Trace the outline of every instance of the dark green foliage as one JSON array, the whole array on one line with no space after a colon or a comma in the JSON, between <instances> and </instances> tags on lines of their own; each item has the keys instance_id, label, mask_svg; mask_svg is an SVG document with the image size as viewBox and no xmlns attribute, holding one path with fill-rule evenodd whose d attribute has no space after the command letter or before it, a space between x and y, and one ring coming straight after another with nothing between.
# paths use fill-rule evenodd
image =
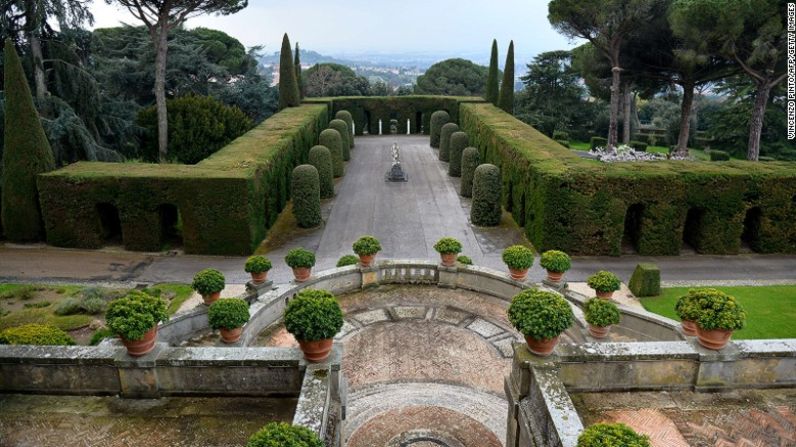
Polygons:
<instances>
[{"instance_id":1,"label":"dark green foliage","mask_svg":"<svg viewBox=\"0 0 796 447\"><path fill-rule=\"evenodd\" d=\"M558 143L563 146L567 148L570 148L570 142L567 140L554 140Z\"/></svg>"},{"instance_id":2,"label":"dark green foliage","mask_svg":"<svg viewBox=\"0 0 796 447\"><path fill-rule=\"evenodd\" d=\"M445 60L432 65L424 74L418 77L415 92L419 94L463 96L469 96L484 95L486 88L486 83L488 76L488 68L474 63L468 60L458 58Z\"/></svg>"},{"instance_id":3,"label":"dark green foliage","mask_svg":"<svg viewBox=\"0 0 796 447\"><path fill-rule=\"evenodd\" d=\"M299 99L303 99L304 95L303 83L302 78L302 69L300 59L300 54L299 43L297 42L295 47L294 62L294 67L296 75L297 86L299 91Z\"/></svg>"},{"instance_id":4,"label":"dark green foliage","mask_svg":"<svg viewBox=\"0 0 796 447\"><path fill-rule=\"evenodd\" d=\"M461 255L457 257L457 262L464 265L472 265L473 263L471 258L467 256Z\"/></svg>"},{"instance_id":5,"label":"dark green foliage","mask_svg":"<svg viewBox=\"0 0 796 447\"><path fill-rule=\"evenodd\" d=\"M540 258L540 266L551 272L562 273L568 271L571 267L571 258L567 253L557 250L550 250L543 252Z\"/></svg>"},{"instance_id":6,"label":"dark green foliage","mask_svg":"<svg viewBox=\"0 0 796 447\"><path fill-rule=\"evenodd\" d=\"M93 333L89 343L90 346L96 346L100 344L104 340L110 338L115 338L116 334L108 328L104 327L99 329Z\"/></svg>"},{"instance_id":7,"label":"dark green foliage","mask_svg":"<svg viewBox=\"0 0 796 447\"><path fill-rule=\"evenodd\" d=\"M198 293L203 296L210 295L214 293L221 292L225 286L225 277L221 272L215 269L207 268L209 269L204 269L196 273L193 279L191 287Z\"/></svg>"},{"instance_id":8,"label":"dark green foliage","mask_svg":"<svg viewBox=\"0 0 796 447\"><path fill-rule=\"evenodd\" d=\"M454 123L447 123L442 126L440 133L439 156L439 161L450 162L450 138L453 133L460 131L459 126Z\"/></svg>"},{"instance_id":9,"label":"dark green foliage","mask_svg":"<svg viewBox=\"0 0 796 447\"><path fill-rule=\"evenodd\" d=\"M599 147L603 148L607 147L607 138L593 136L590 140L590 148L593 150Z\"/></svg>"},{"instance_id":10,"label":"dark green foliage","mask_svg":"<svg viewBox=\"0 0 796 447\"><path fill-rule=\"evenodd\" d=\"M438 253L443 254L459 254L462 250L462 246L461 242L454 238L448 237L444 237L439 240L435 243L434 248Z\"/></svg>"},{"instance_id":11,"label":"dark green foliage","mask_svg":"<svg viewBox=\"0 0 796 447\"><path fill-rule=\"evenodd\" d=\"M581 433L578 439L577 447L650 447L649 437L637 434L634 430L624 424L618 423L611 424L603 423L599 423L590 426Z\"/></svg>"},{"instance_id":12,"label":"dark green foliage","mask_svg":"<svg viewBox=\"0 0 796 447\"><path fill-rule=\"evenodd\" d=\"M350 151L351 143L350 138L351 132L346 122L340 119L335 119L329 122L329 128L332 129L337 130L341 137L341 141L342 157L343 161L350 161Z\"/></svg>"},{"instance_id":13,"label":"dark green foliage","mask_svg":"<svg viewBox=\"0 0 796 447\"><path fill-rule=\"evenodd\" d=\"M598 272L588 277L587 281L587 285L598 292L613 292L619 290L621 286L621 282L615 274L607 271L598 271Z\"/></svg>"},{"instance_id":14,"label":"dark green foliage","mask_svg":"<svg viewBox=\"0 0 796 447\"><path fill-rule=\"evenodd\" d=\"M493 39L491 51L490 63L488 71L488 75L486 85L486 93L485 98L487 102L497 105L499 94L499 78L498 55L498 48L496 39Z\"/></svg>"},{"instance_id":15,"label":"dark green foliage","mask_svg":"<svg viewBox=\"0 0 796 447\"><path fill-rule=\"evenodd\" d=\"M637 297L643 297L656 296L660 295L660 270L657 265L649 263L639 263L636 267L628 283L628 287L633 294Z\"/></svg>"},{"instance_id":16,"label":"dark green foliage","mask_svg":"<svg viewBox=\"0 0 796 447\"><path fill-rule=\"evenodd\" d=\"M319 175L320 189L320 193L321 199L333 198L335 194L334 188L332 156L328 148L324 146L318 145L312 148L309 153L308 162L317 169Z\"/></svg>"},{"instance_id":17,"label":"dark green foliage","mask_svg":"<svg viewBox=\"0 0 796 447\"><path fill-rule=\"evenodd\" d=\"M244 268L245 272L250 273L262 273L271 270L272 266L271 261L267 258L263 256L258 255L256 256L252 256L248 258Z\"/></svg>"},{"instance_id":18,"label":"dark green foliage","mask_svg":"<svg viewBox=\"0 0 796 447\"><path fill-rule=\"evenodd\" d=\"M357 256L353 255L343 255L337 262L336 267L339 267L338 268L352 265L356 265L359 263L359 259Z\"/></svg>"},{"instance_id":19,"label":"dark green foliage","mask_svg":"<svg viewBox=\"0 0 796 447\"><path fill-rule=\"evenodd\" d=\"M730 154L724 151L716 150L710 150L709 154L710 156L710 160L713 161L728 161L731 159Z\"/></svg>"},{"instance_id":20,"label":"dark green foliage","mask_svg":"<svg viewBox=\"0 0 796 447\"><path fill-rule=\"evenodd\" d=\"M282 422L270 422L260 430L249 438L246 447L324 447L323 441L311 430L305 426L292 425Z\"/></svg>"},{"instance_id":21,"label":"dark green foliage","mask_svg":"<svg viewBox=\"0 0 796 447\"><path fill-rule=\"evenodd\" d=\"M529 248L522 245L514 245L505 249L502 254L501 257L504 263L511 269L522 270L528 269L533 265L534 255L533 251Z\"/></svg>"},{"instance_id":22,"label":"dark green foliage","mask_svg":"<svg viewBox=\"0 0 796 447\"><path fill-rule=\"evenodd\" d=\"M569 140L570 137L569 132L559 130L555 130L552 135L553 140Z\"/></svg>"},{"instance_id":23,"label":"dark green foliage","mask_svg":"<svg viewBox=\"0 0 796 447\"><path fill-rule=\"evenodd\" d=\"M646 152L648 144L640 141L631 141L627 144L635 150L641 152Z\"/></svg>"},{"instance_id":24,"label":"dark green foliage","mask_svg":"<svg viewBox=\"0 0 796 447\"><path fill-rule=\"evenodd\" d=\"M558 336L571 326L574 320L574 315L567 300L555 293L533 289L528 289L519 293L513 298L508 311L508 318L512 325L521 333L527 337L539 340L550 339Z\"/></svg>"},{"instance_id":25,"label":"dark green foliage","mask_svg":"<svg viewBox=\"0 0 796 447\"><path fill-rule=\"evenodd\" d=\"M701 294L701 291L697 289L692 289L685 295L679 297L675 305L675 311L680 319L682 320L694 322L698 319L700 315L699 298Z\"/></svg>"},{"instance_id":26,"label":"dark green foliage","mask_svg":"<svg viewBox=\"0 0 796 447\"><path fill-rule=\"evenodd\" d=\"M331 63L318 63L309 68L303 75L305 92L307 97L363 96L369 94L370 90L370 84L367 78L358 75L350 68L341 64Z\"/></svg>"},{"instance_id":27,"label":"dark green foliage","mask_svg":"<svg viewBox=\"0 0 796 447\"><path fill-rule=\"evenodd\" d=\"M338 302L333 294L325 290L318 290L306 289L301 291L292 299L288 303L284 316L285 329L292 334L297 340L312 341L331 339L339 332L343 325L343 314Z\"/></svg>"},{"instance_id":28,"label":"dark green foliage","mask_svg":"<svg viewBox=\"0 0 796 447\"><path fill-rule=\"evenodd\" d=\"M353 130L353 123L354 123L352 114L346 110L339 110L335 115L335 119L341 120L345 121L347 126L350 145L351 148L355 147L354 135Z\"/></svg>"},{"instance_id":29,"label":"dark green foliage","mask_svg":"<svg viewBox=\"0 0 796 447\"><path fill-rule=\"evenodd\" d=\"M21 326L13 327L0 331L0 345L75 345L74 341L66 332L54 326L38 324L28 324Z\"/></svg>"},{"instance_id":30,"label":"dark green foliage","mask_svg":"<svg viewBox=\"0 0 796 447\"><path fill-rule=\"evenodd\" d=\"M335 178L344 176L343 150L342 146L343 142L340 132L334 129L326 129L320 133L319 140L319 144L328 148L330 152L333 170L333 175Z\"/></svg>"},{"instance_id":31,"label":"dark green foliage","mask_svg":"<svg viewBox=\"0 0 796 447\"><path fill-rule=\"evenodd\" d=\"M460 194L464 197L472 197L473 183L476 168L481 164L480 155L477 148L471 147L466 147L462 153L461 168L461 179Z\"/></svg>"},{"instance_id":32,"label":"dark green foliage","mask_svg":"<svg viewBox=\"0 0 796 447\"><path fill-rule=\"evenodd\" d=\"M316 263L315 253L300 247L295 249L291 249L285 256L285 261L288 266L292 268L312 268Z\"/></svg>"},{"instance_id":33,"label":"dark green foliage","mask_svg":"<svg viewBox=\"0 0 796 447\"><path fill-rule=\"evenodd\" d=\"M208 320L211 328L216 329L225 329L232 330L243 326L250 319L249 307L248 303L242 299L232 298L216 300L209 308L208 313Z\"/></svg>"},{"instance_id":34,"label":"dark green foliage","mask_svg":"<svg viewBox=\"0 0 796 447\"><path fill-rule=\"evenodd\" d=\"M44 233L36 183L36 175L54 169L53 156L36 110L20 59L10 39L5 41L4 54L4 89L5 99L2 192L2 205L0 209L3 231L7 239L16 242L36 241L43 237Z\"/></svg>"},{"instance_id":35,"label":"dark green foliage","mask_svg":"<svg viewBox=\"0 0 796 447\"><path fill-rule=\"evenodd\" d=\"M448 123L451 122L451 118L448 112L439 110L434 112L431 116L430 125L430 143L431 147L435 148L439 148L440 146L441 131L443 126Z\"/></svg>"},{"instance_id":36,"label":"dark green foliage","mask_svg":"<svg viewBox=\"0 0 796 447\"><path fill-rule=\"evenodd\" d=\"M514 44L511 40L508 50L505 67L504 66L503 80L501 84L497 106L509 114L513 114L514 104L514 76L515 72L514 59Z\"/></svg>"},{"instance_id":37,"label":"dark green foliage","mask_svg":"<svg viewBox=\"0 0 796 447\"><path fill-rule=\"evenodd\" d=\"M583 307L586 321L591 325L598 327L606 327L620 323L621 315L617 306L611 301L594 297L585 302Z\"/></svg>"},{"instance_id":38,"label":"dark green foliage","mask_svg":"<svg viewBox=\"0 0 796 447\"><path fill-rule=\"evenodd\" d=\"M363 256L374 255L378 253L382 248L379 241L374 236L366 235L361 237L353 243L352 248L354 252L358 255Z\"/></svg>"},{"instance_id":39,"label":"dark green foliage","mask_svg":"<svg viewBox=\"0 0 796 447\"><path fill-rule=\"evenodd\" d=\"M252 125L251 121L238 107L230 107L211 97L193 96L187 96L167 101L169 125L168 160L185 164L195 164L203 160L248 131ZM141 144L141 154L147 160L156 163L159 157L157 139L157 112L154 106L140 110L136 123L143 128Z\"/></svg>"},{"instance_id":40,"label":"dark green foliage","mask_svg":"<svg viewBox=\"0 0 796 447\"><path fill-rule=\"evenodd\" d=\"M300 165L293 170L292 179L292 191L291 196L293 203L293 213L297 221L298 226L302 228L312 228L321 224L322 220L320 202L320 193L319 174L317 169L311 165Z\"/></svg>"},{"instance_id":41,"label":"dark green foliage","mask_svg":"<svg viewBox=\"0 0 796 447\"><path fill-rule=\"evenodd\" d=\"M461 170L462 156L464 149L470 145L468 135L464 132L459 131L452 134L450 138L449 149L449 155L450 159L448 172L449 176L456 177L461 177Z\"/></svg>"},{"instance_id":42,"label":"dark green foliage","mask_svg":"<svg viewBox=\"0 0 796 447\"><path fill-rule=\"evenodd\" d=\"M294 67L294 62L290 42L287 34L284 34L282 43L280 59L279 105L279 110L289 107L295 107L300 105L300 96L298 83L296 77L296 71Z\"/></svg>"},{"instance_id":43,"label":"dark green foliage","mask_svg":"<svg viewBox=\"0 0 796 447\"><path fill-rule=\"evenodd\" d=\"M161 322L168 321L165 302L159 298L154 297L139 291L131 291L125 297L112 301L108 307L105 318L108 328L126 340L139 340L143 338L144 334Z\"/></svg>"},{"instance_id":44,"label":"dark green foliage","mask_svg":"<svg viewBox=\"0 0 796 447\"><path fill-rule=\"evenodd\" d=\"M473 180L473 188L471 214L471 221L474 225L481 226L495 226L499 225L502 215L501 202L501 184L500 171L496 166L489 164L481 164L476 168Z\"/></svg>"}]
</instances>

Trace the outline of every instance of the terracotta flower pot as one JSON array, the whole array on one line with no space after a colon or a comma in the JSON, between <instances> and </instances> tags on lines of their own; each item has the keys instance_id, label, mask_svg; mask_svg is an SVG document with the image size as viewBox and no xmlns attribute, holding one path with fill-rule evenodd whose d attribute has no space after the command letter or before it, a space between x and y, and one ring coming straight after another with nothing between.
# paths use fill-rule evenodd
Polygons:
<instances>
[{"instance_id":1,"label":"terracotta flower pot","mask_svg":"<svg viewBox=\"0 0 796 447\"><path fill-rule=\"evenodd\" d=\"M525 281L527 278L529 269L517 269L509 268L511 278L514 280L519 281Z\"/></svg>"},{"instance_id":2,"label":"terracotta flower pot","mask_svg":"<svg viewBox=\"0 0 796 447\"><path fill-rule=\"evenodd\" d=\"M157 325L144 334L142 338L138 340L130 340L120 337L122 342L127 349L128 354L132 357L140 357L145 355L152 351L154 348L157 337Z\"/></svg>"},{"instance_id":3,"label":"terracotta flower pot","mask_svg":"<svg viewBox=\"0 0 796 447\"><path fill-rule=\"evenodd\" d=\"M611 326L606 326L602 327L589 324L588 329L592 337L600 339L606 338L610 330Z\"/></svg>"},{"instance_id":4,"label":"terracotta flower pot","mask_svg":"<svg viewBox=\"0 0 796 447\"><path fill-rule=\"evenodd\" d=\"M441 264L446 267L451 267L455 265L457 257L457 253L442 253L441 255L440 253L441 259Z\"/></svg>"},{"instance_id":5,"label":"terracotta flower pot","mask_svg":"<svg viewBox=\"0 0 796 447\"><path fill-rule=\"evenodd\" d=\"M611 300L613 296L614 292L613 291L605 292L596 291L596 296L599 298L607 300Z\"/></svg>"},{"instance_id":6,"label":"terracotta flower pot","mask_svg":"<svg viewBox=\"0 0 796 447\"><path fill-rule=\"evenodd\" d=\"M715 330L707 330L703 329L697 325L697 339L700 345L711 350L720 350L726 346L730 339L733 331L717 329Z\"/></svg>"},{"instance_id":7,"label":"terracotta flower pot","mask_svg":"<svg viewBox=\"0 0 796 447\"><path fill-rule=\"evenodd\" d=\"M526 336L525 338L529 349L533 354L544 357L550 355L553 351L559 341L559 336L553 337L555 338L537 340Z\"/></svg>"},{"instance_id":8,"label":"terracotta flower pot","mask_svg":"<svg viewBox=\"0 0 796 447\"><path fill-rule=\"evenodd\" d=\"M311 274L311 268L299 267L301 268L293 268L294 277L296 282L305 282L310 278Z\"/></svg>"},{"instance_id":9,"label":"terracotta flower pot","mask_svg":"<svg viewBox=\"0 0 796 447\"><path fill-rule=\"evenodd\" d=\"M321 362L327 359L330 355L333 343L333 339L323 339L325 340L309 341L297 340L306 359L311 362Z\"/></svg>"},{"instance_id":10,"label":"terracotta flower pot","mask_svg":"<svg viewBox=\"0 0 796 447\"><path fill-rule=\"evenodd\" d=\"M547 278L549 281L558 283L562 280L564 273L565 272L555 272L548 270L547 271Z\"/></svg>"},{"instance_id":11,"label":"terracotta flower pot","mask_svg":"<svg viewBox=\"0 0 796 447\"><path fill-rule=\"evenodd\" d=\"M359 255L360 262L361 266L366 268L371 266L374 260L376 255L374 254L372 255Z\"/></svg>"},{"instance_id":12,"label":"terracotta flower pot","mask_svg":"<svg viewBox=\"0 0 796 447\"><path fill-rule=\"evenodd\" d=\"M212 304L220 298L221 293L220 291L207 295L203 295L204 304L208 306Z\"/></svg>"},{"instance_id":13,"label":"terracotta flower pot","mask_svg":"<svg viewBox=\"0 0 796 447\"><path fill-rule=\"evenodd\" d=\"M253 272L251 274L252 282L256 284L261 284L265 282L266 282L268 272L266 271L264 272L257 273Z\"/></svg>"},{"instance_id":14,"label":"terracotta flower pot","mask_svg":"<svg viewBox=\"0 0 796 447\"><path fill-rule=\"evenodd\" d=\"M235 343L239 340L242 334L242 327L231 329L227 329L223 328L219 329L220 334L223 342L228 344Z\"/></svg>"},{"instance_id":15,"label":"terracotta flower pot","mask_svg":"<svg viewBox=\"0 0 796 447\"><path fill-rule=\"evenodd\" d=\"M686 320L681 320L681 325L684 333L689 336L696 336L697 334L697 327L695 322L694 321Z\"/></svg>"}]
</instances>

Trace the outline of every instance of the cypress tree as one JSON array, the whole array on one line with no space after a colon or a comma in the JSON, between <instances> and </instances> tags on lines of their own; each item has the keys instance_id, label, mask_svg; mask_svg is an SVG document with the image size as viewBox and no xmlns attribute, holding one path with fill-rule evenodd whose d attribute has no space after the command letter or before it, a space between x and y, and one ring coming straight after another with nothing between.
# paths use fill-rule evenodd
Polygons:
<instances>
[{"instance_id":1,"label":"cypress tree","mask_svg":"<svg viewBox=\"0 0 796 447\"><path fill-rule=\"evenodd\" d=\"M513 114L514 92L514 45L512 40L508 50L503 79L500 90L498 102L497 106L508 113Z\"/></svg>"},{"instance_id":2,"label":"cypress tree","mask_svg":"<svg viewBox=\"0 0 796 447\"><path fill-rule=\"evenodd\" d=\"M53 170L55 166L52 151L40 121L22 65L10 39L6 39L4 50L4 83L5 103L4 126L3 170L4 174L2 188L2 224L6 238L15 242L38 241L45 233L38 201L36 178L38 174Z\"/></svg>"},{"instance_id":3,"label":"cypress tree","mask_svg":"<svg viewBox=\"0 0 796 447\"><path fill-rule=\"evenodd\" d=\"M302 79L302 71L300 59L300 55L299 42L296 43L295 54L294 65L296 76L297 85L299 93L299 98L302 99L304 98L304 91Z\"/></svg>"},{"instance_id":4,"label":"cypress tree","mask_svg":"<svg viewBox=\"0 0 796 447\"><path fill-rule=\"evenodd\" d=\"M297 107L300 103L299 91L297 83L296 74L290 42L287 34L284 34L280 57L280 71L279 94L279 109L281 110L287 107Z\"/></svg>"},{"instance_id":5,"label":"cypress tree","mask_svg":"<svg viewBox=\"0 0 796 447\"><path fill-rule=\"evenodd\" d=\"M496 39L493 39L489 69L486 87L486 94L485 99L490 103L497 106L499 94L499 82L498 75L499 77L498 58L498 48Z\"/></svg>"}]
</instances>

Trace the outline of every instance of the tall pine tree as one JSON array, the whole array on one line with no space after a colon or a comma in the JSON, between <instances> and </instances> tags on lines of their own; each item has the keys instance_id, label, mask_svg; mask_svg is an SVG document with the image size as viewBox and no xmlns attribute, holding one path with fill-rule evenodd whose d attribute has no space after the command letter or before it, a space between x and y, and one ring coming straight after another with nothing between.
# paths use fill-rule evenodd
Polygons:
<instances>
[{"instance_id":1,"label":"tall pine tree","mask_svg":"<svg viewBox=\"0 0 796 447\"><path fill-rule=\"evenodd\" d=\"M296 43L294 64L296 75L297 85L299 92L299 98L302 99L304 98L304 92L302 80L302 71L300 59L300 53L299 42Z\"/></svg>"},{"instance_id":2,"label":"tall pine tree","mask_svg":"<svg viewBox=\"0 0 796 447\"><path fill-rule=\"evenodd\" d=\"M279 93L279 110L289 107L297 107L300 103L300 98L291 46L288 35L285 33L283 39L280 57L280 70Z\"/></svg>"},{"instance_id":3,"label":"tall pine tree","mask_svg":"<svg viewBox=\"0 0 796 447\"><path fill-rule=\"evenodd\" d=\"M16 242L37 241L45 234L39 205L36 179L37 175L54 169L54 161L51 149L37 113L21 62L11 40L7 38L4 49L4 83L5 101L3 163L2 208L0 212L4 233L9 240Z\"/></svg>"},{"instance_id":4,"label":"tall pine tree","mask_svg":"<svg viewBox=\"0 0 796 447\"><path fill-rule=\"evenodd\" d=\"M504 72L503 80L500 89L499 97L497 106L499 107L508 113L513 114L514 92L514 44L512 39L509 46Z\"/></svg>"},{"instance_id":5,"label":"tall pine tree","mask_svg":"<svg viewBox=\"0 0 796 447\"><path fill-rule=\"evenodd\" d=\"M486 94L485 99L490 103L497 105L499 96L499 83L498 52L498 48L496 39L493 39L489 69L486 87Z\"/></svg>"}]
</instances>

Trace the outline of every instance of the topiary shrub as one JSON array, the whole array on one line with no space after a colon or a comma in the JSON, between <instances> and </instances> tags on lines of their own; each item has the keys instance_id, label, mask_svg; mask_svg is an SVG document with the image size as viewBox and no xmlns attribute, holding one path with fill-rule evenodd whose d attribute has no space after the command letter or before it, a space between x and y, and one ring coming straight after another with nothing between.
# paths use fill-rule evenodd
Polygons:
<instances>
[{"instance_id":1,"label":"topiary shrub","mask_svg":"<svg viewBox=\"0 0 796 447\"><path fill-rule=\"evenodd\" d=\"M554 140L558 143L566 148L570 148L570 144L569 140Z\"/></svg>"},{"instance_id":2,"label":"topiary shrub","mask_svg":"<svg viewBox=\"0 0 796 447\"><path fill-rule=\"evenodd\" d=\"M374 236L366 235L361 237L353 243L352 248L357 255L364 256L374 255L378 253L382 248L379 241Z\"/></svg>"},{"instance_id":3,"label":"topiary shrub","mask_svg":"<svg viewBox=\"0 0 796 447\"><path fill-rule=\"evenodd\" d=\"M675 305L675 312L681 320L695 322L700 317L700 309L698 300L700 293L698 289L692 289L685 295L679 297Z\"/></svg>"},{"instance_id":4,"label":"topiary shrub","mask_svg":"<svg viewBox=\"0 0 796 447\"><path fill-rule=\"evenodd\" d=\"M313 431L306 427L294 425L282 422L270 422L249 438L246 447L325 447L324 443Z\"/></svg>"},{"instance_id":5,"label":"topiary shrub","mask_svg":"<svg viewBox=\"0 0 796 447\"><path fill-rule=\"evenodd\" d=\"M469 146L469 136L464 132L459 131L452 134L450 138L449 149L449 156L450 158L448 174L453 177L461 177L461 169L462 157L464 149Z\"/></svg>"},{"instance_id":6,"label":"topiary shrub","mask_svg":"<svg viewBox=\"0 0 796 447\"><path fill-rule=\"evenodd\" d=\"M598 298L592 298L584 303L584 313L586 321L591 325L598 327L605 327L617 324L620 322L621 314L618 308L613 302Z\"/></svg>"},{"instance_id":7,"label":"topiary shrub","mask_svg":"<svg viewBox=\"0 0 796 447\"><path fill-rule=\"evenodd\" d=\"M8 328L0 331L0 344L9 345L75 345L74 340L64 331L54 326L39 324L29 324L20 326Z\"/></svg>"},{"instance_id":8,"label":"topiary shrub","mask_svg":"<svg viewBox=\"0 0 796 447\"><path fill-rule=\"evenodd\" d=\"M709 152L710 160L713 161L729 161L731 158L729 153L724 151L716 150L712 150Z\"/></svg>"},{"instance_id":9,"label":"topiary shrub","mask_svg":"<svg viewBox=\"0 0 796 447\"><path fill-rule=\"evenodd\" d=\"M450 237L443 237L435 243L434 248L438 253L443 254L457 254L461 252L463 248L461 242L454 238Z\"/></svg>"},{"instance_id":10,"label":"topiary shrub","mask_svg":"<svg viewBox=\"0 0 796 447\"><path fill-rule=\"evenodd\" d=\"M306 341L313 341L331 339L339 332L343 325L343 313L336 298L330 291L306 289L299 292L287 305L284 316L285 329L292 334L297 340Z\"/></svg>"},{"instance_id":11,"label":"topiary shrub","mask_svg":"<svg viewBox=\"0 0 796 447\"><path fill-rule=\"evenodd\" d=\"M562 297L552 292L542 291L535 289L527 289L514 296L508 310L508 318L512 325L524 336L538 340L552 339L558 336L571 326L574 320L574 315L568 302Z\"/></svg>"},{"instance_id":12,"label":"topiary shrub","mask_svg":"<svg viewBox=\"0 0 796 447\"><path fill-rule=\"evenodd\" d=\"M270 260L264 256L256 255L248 258L244 268L245 272L250 273L261 273L269 271L272 269L272 264Z\"/></svg>"},{"instance_id":13,"label":"topiary shrub","mask_svg":"<svg viewBox=\"0 0 796 447\"><path fill-rule=\"evenodd\" d=\"M514 245L505 249L502 254L502 260L509 268L517 270L523 270L528 269L532 266L534 258L534 253L530 248L520 245Z\"/></svg>"},{"instance_id":14,"label":"topiary shrub","mask_svg":"<svg viewBox=\"0 0 796 447\"><path fill-rule=\"evenodd\" d=\"M471 258L467 256L461 255L457 257L457 262L464 265L472 265L473 263Z\"/></svg>"},{"instance_id":15,"label":"topiary shrub","mask_svg":"<svg viewBox=\"0 0 796 447\"><path fill-rule=\"evenodd\" d=\"M500 172L498 168L491 164L481 164L476 168L473 180L473 188L471 212L471 221L473 225L480 226L495 226L499 225L502 217L501 200L501 183Z\"/></svg>"},{"instance_id":16,"label":"topiary shrub","mask_svg":"<svg viewBox=\"0 0 796 447\"><path fill-rule=\"evenodd\" d=\"M209 268L202 270L195 274L191 285L192 289L201 295L206 296L220 292L225 288L225 276L218 270Z\"/></svg>"},{"instance_id":17,"label":"topiary shrub","mask_svg":"<svg viewBox=\"0 0 796 447\"><path fill-rule=\"evenodd\" d=\"M316 145L309 150L308 163L316 168L319 176L320 196L323 199L331 198L335 196L334 187L334 179L332 158L330 150L326 146Z\"/></svg>"},{"instance_id":18,"label":"topiary shrub","mask_svg":"<svg viewBox=\"0 0 796 447\"><path fill-rule=\"evenodd\" d=\"M746 313L743 308L734 297L716 289L710 288L703 288L689 291L689 294L693 296L699 309L696 321L699 328L706 330L723 330L732 331L742 329L745 325L746 317Z\"/></svg>"},{"instance_id":19,"label":"topiary shrub","mask_svg":"<svg viewBox=\"0 0 796 447\"><path fill-rule=\"evenodd\" d=\"M552 139L557 140L569 140L570 137L568 132L559 130L554 130L552 135Z\"/></svg>"},{"instance_id":20,"label":"topiary shrub","mask_svg":"<svg viewBox=\"0 0 796 447\"><path fill-rule=\"evenodd\" d=\"M293 170L291 183L292 189L291 194L293 206L293 213L296 219L298 226L302 228L312 228L320 225L322 221L320 199L320 188L318 171L313 165L300 165Z\"/></svg>"},{"instance_id":21,"label":"topiary shrub","mask_svg":"<svg viewBox=\"0 0 796 447\"><path fill-rule=\"evenodd\" d=\"M637 151L642 152L646 152L648 146L647 143L646 143L639 141L630 141L628 144L631 148Z\"/></svg>"},{"instance_id":22,"label":"topiary shrub","mask_svg":"<svg viewBox=\"0 0 796 447\"><path fill-rule=\"evenodd\" d=\"M568 271L571 267L571 259L569 255L563 251L553 250L549 250L542 253L540 260L540 265L547 270L556 273L562 273Z\"/></svg>"},{"instance_id":23,"label":"topiary shrub","mask_svg":"<svg viewBox=\"0 0 796 447\"><path fill-rule=\"evenodd\" d=\"M608 143L607 138L593 136L590 140L590 149L593 150L599 147L605 148L606 147Z\"/></svg>"},{"instance_id":24,"label":"topiary shrub","mask_svg":"<svg viewBox=\"0 0 796 447\"><path fill-rule=\"evenodd\" d=\"M629 281L628 286L632 293L637 297L643 297L656 296L660 295L660 270L657 265L650 263L639 263L636 267Z\"/></svg>"},{"instance_id":25,"label":"topiary shrub","mask_svg":"<svg viewBox=\"0 0 796 447\"><path fill-rule=\"evenodd\" d=\"M435 148L439 148L440 144L441 130L444 124L451 122L451 118L448 112L444 111L436 111L431 115L430 122L430 143L431 147Z\"/></svg>"},{"instance_id":26,"label":"topiary shrub","mask_svg":"<svg viewBox=\"0 0 796 447\"><path fill-rule=\"evenodd\" d=\"M327 147L329 149L331 156L333 171L333 175L335 178L344 176L344 170L342 144L342 138L339 132L333 129L326 129L321 132L319 136L319 145Z\"/></svg>"},{"instance_id":27,"label":"topiary shrub","mask_svg":"<svg viewBox=\"0 0 796 447\"><path fill-rule=\"evenodd\" d=\"M355 143L354 139L355 137L353 125L353 116L349 111L345 110L339 110L335 115L335 119L344 121L346 123L349 136L350 149L351 148L355 147Z\"/></svg>"},{"instance_id":28,"label":"topiary shrub","mask_svg":"<svg viewBox=\"0 0 796 447\"><path fill-rule=\"evenodd\" d=\"M598 292L613 292L619 290L621 286L621 282L615 274L607 271L599 271L587 278L587 285Z\"/></svg>"},{"instance_id":29,"label":"topiary shrub","mask_svg":"<svg viewBox=\"0 0 796 447\"><path fill-rule=\"evenodd\" d=\"M315 264L316 260L315 255L312 251L307 250L303 248L295 248L297 249L292 249L286 254L285 259L286 264L292 268L312 268Z\"/></svg>"},{"instance_id":30,"label":"topiary shrub","mask_svg":"<svg viewBox=\"0 0 796 447\"><path fill-rule=\"evenodd\" d=\"M116 334L127 340L141 340L145 334L160 322L164 322L168 320L166 305L163 300L139 291L133 290L124 297L113 301L109 305L105 317L107 326Z\"/></svg>"},{"instance_id":31,"label":"topiary shrub","mask_svg":"<svg viewBox=\"0 0 796 447\"><path fill-rule=\"evenodd\" d=\"M343 256L337 261L336 266L337 268L353 265L357 265L359 261L359 259L357 256L348 254L350 255L345 255Z\"/></svg>"},{"instance_id":32,"label":"topiary shrub","mask_svg":"<svg viewBox=\"0 0 796 447\"><path fill-rule=\"evenodd\" d=\"M649 437L637 434L634 430L624 424L618 423L611 424L603 423L599 423L588 427L581 434L578 438L577 447L650 447Z\"/></svg>"},{"instance_id":33,"label":"topiary shrub","mask_svg":"<svg viewBox=\"0 0 796 447\"><path fill-rule=\"evenodd\" d=\"M461 170L461 177L460 194L464 197L472 197L473 181L476 168L480 165L480 155L476 147L466 147L462 153Z\"/></svg>"},{"instance_id":34,"label":"topiary shrub","mask_svg":"<svg viewBox=\"0 0 796 447\"><path fill-rule=\"evenodd\" d=\"M215 302L209 307L208 314L208 320L210 325L214 330L223 329L232 330L243 326L250 318L249 306L247 302L241 299L233 298L221 299Z\"/></svg>"},{"instance_id":35,"label":"topiary shrub","mask_svg":"<svg viewBox=\"0 0 796 447\"><path fill-rule=\"evenodd\" d=\"M350 138L350 129L345 121L339 119L335 119L329 122L329 128L332 129L337 130L341 137L341 141L342 157L344 161L350 160L350 149L351 145Z\"/></svg>"},{"instance_id":36,"label":"topiary shrub","mask_svg":"<svg viewBox=\"0 0 796 447\"><path fill-rule=\"evenodd\" d=\"M454 123L447 123L442 126L440 134L439 157L439 161L450 162L450 138L453 133L460 131L460 129L458 125Z\"/></svg>"}]
</instances>

